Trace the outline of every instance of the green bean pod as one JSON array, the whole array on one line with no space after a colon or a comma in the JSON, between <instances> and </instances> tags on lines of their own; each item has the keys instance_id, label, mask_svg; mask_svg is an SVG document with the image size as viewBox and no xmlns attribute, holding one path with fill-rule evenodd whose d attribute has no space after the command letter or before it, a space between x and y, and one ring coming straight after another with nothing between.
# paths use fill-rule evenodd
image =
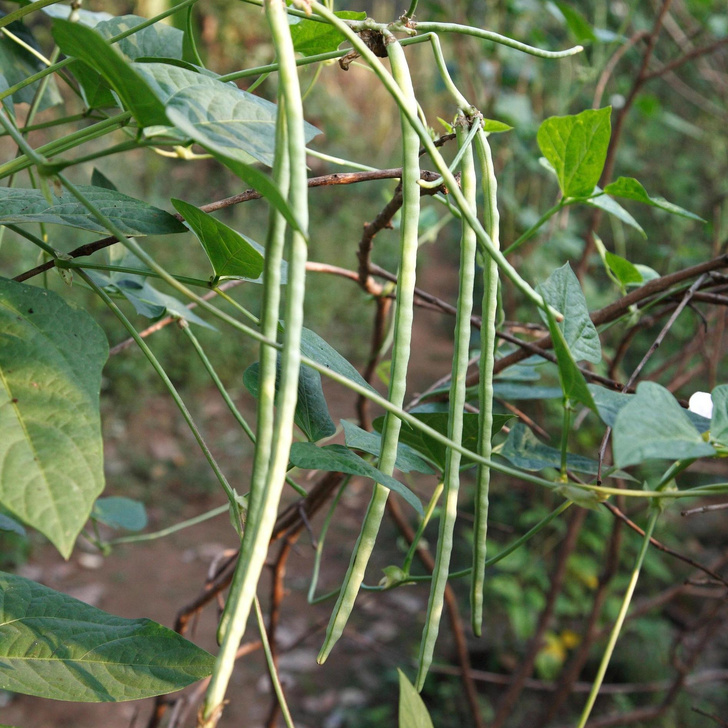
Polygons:
<instances>
[{"instance_id":1,"label":"green bean pod","mask_svg":"<svg viewBox=\"0 0 728 728\"><path fill-rule=\"evenodd\" d=\"M390 386L388 400L401 409L406 393L407 366L409 362L413 313L420 202L419 138L405 115L400 113L403 140L402 187L403 202L401 216L400 263L398 274L394 337ZM365 574L381 522L389 491L386 487L376 483L352 556L342 587L328 626L325 640L318 657L319 663L323 663L342 633L351 612ZM394 78L411 114L417 115L417 104L404 52L399 43L392 39L387 48ZM388 412L384 424L379 469L386 474L393 473L401 424L400 419Z\"/></svg>"},{"instance_id":2,"label":"green bean pod","mask_svg":"<svg viewBox=\"0 0 728 728\"><path fill-rule=\"evenodd\" d=\"M498 292L498 267L493 258L483 257L483 283L482 320L480 334L479 428L478 454L490 461L492 452L493 382L496 340L495 336ZM485 573L487 526L489 503L490 466L480 463L477 470L475 516L473 542L473 572L471 582L471 615L473 631L478 637L481 633L483 614L483 593ZM497 205L497 185L491 152L486 133L481 130L475 140L480 165L484 200L484 226L494 246L499 247L499 215Z\"/></svg>"},{"instance_id":3,"label":"green bean pod","mask_svg":"<svg viewBox=\"0 0 728 728\"><path fill-rule=\"evenodd\" d=\"M270 418L275 380L276 352L265 346L261 352L261 396L266 386L265 421L257 426L257 446L270 447L269 457L263 452L255 458L248 516L235 573L218 632L221 646L202 710L204 725L216 726L234 664L236 652L243 636L266 556L288 464L301 359L300 348L305 287L305 267L307 254L306 233L308 218L303 110L293 48L285 8L278 0L265 2L266 15L280 64L279 83L279 105L285 117L286 143L276 150L276 155L288 155L288 164L278 164L279 175L290 180L289 202L301 228L291 232L288 248L288 280L284 314L285 326L280 358L280 384L275 401L275 419ZM271 265L264 272L271 277L265 289L264 325L273 328L278 308L276 294L272 289L278 285L278 267ZM272 220L272 235L278 243L283 239L283 222L275 215Z\"/></svg>"},{"instance_id":4,"label":"green bean pod","mask_svg":"<svg viewBox=\"0 0 728 728\"><path fill-rule=\"evenodd\" d=\"M444 505L440 521L436 558L425 623L421 642L415 686L421 692L433 657L434 648L438 635L449 571L460 481L461 453L450 448L447 451L444 478ZM472 228L463 217L462 222L459 292L456 317L452 375L449 400L448 437L455 442L462 443L463 418L466 395L466 382L471 331L477 238ZM461 124L457 129L458 145L466 144L461 164L461 183L463 195L473 211L477 209L476 193L477 185L472 147L468 140L469 135ZM480 126L480 119L476 118L472 123Z\"/></svg>"}]
</instances>

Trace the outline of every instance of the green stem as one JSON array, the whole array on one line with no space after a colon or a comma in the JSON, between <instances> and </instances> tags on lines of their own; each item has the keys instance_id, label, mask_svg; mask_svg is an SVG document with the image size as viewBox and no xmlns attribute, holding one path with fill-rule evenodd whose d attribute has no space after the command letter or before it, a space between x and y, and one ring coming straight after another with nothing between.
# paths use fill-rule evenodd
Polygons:
<instances>
[{"instance_id":1,"label":"green stem","mask_svg":"<svg viewBox=\"0 0 728 728\"><path fill-rule=\"evenodd\" d=\"M254 604L258 628L266 660L274 691L279 704L284 722L287 728L295 728L279 678L270 645L262 612L257 595L254 599Z\"/></svg>"},{"instance_id":2,"label":"green stem","mask_svg":"<svg viewBox=\"0 0 728 728\"><path fill-rule=\"evenodd\" d=\"M560 448L561 452L560 472L562 481L568 482L567 469L568 445L568 440L571 417L571 403L568 398L564 398L563 403L563 414L561 440Z\"/></svg>"},{"instance_id":3,"label":"green stem","mask_svg":"<svg viewBox=\"0 0 728 728\"><path fill-rule=\"evenodd\" d=\"M197 516L178 523L164 529L149 533L120 537L109 541L101 545L112 546L128 543L134 543L154 540L165 537L179 531L193 526L223 514L230 511L230 504L227 503Z\"/></svg>"},{"instance_id":4,"label":"green stem","mask_svg":"<svg viewBox=\"0 0 728 728\"><path fill-rule=\"evenodd\" d=\"M394 340L388 400L398 407L402 407L406 393L407 371L410 353L414 300L420 203L419 141L410 121L403 113L400 117L403 140L402 205L400 237L400 262L397 285ZM319 663L323 663L341 635L352 609L366 570L374 546L390 490L380 484L376 484L352 556L343 585L328 626L325 640L318 657ZM390 42L387 48L396 86L412 117L417 120L417 104L404 52L398 42ZM396 458L401 420L388 413L385 418L379 469L388 476L392 474Z\"/></svg>"},{"instance_id":5,"label":"green stem","mask_svg":"<svg viewBox=\"0 0 728 728\"><path fill-rule=\"evenodd\" d=\"M583 46L579 45L562 51L547 51L523 43L497 33L469 26L450 23L430 22L418 22L413 24L417 32L432 33L447 33L462 34L497 43L537 57L552 59L563 58L577 54L583 51Z\"/></svg>"},{"instance_id":6,"label":"green stem","mask_svg":"<svg viewBox=\"0 0 728 728\"><path fill-rule=\"evenodd\" d=\"M508 255L514 251L533 236L541 227L548 220L566 206L566 204L562 198L559 202L542 215L537 222L526 231L515 241L504 250L504 255Z\"/></svg>"},{"instance_id":7,"label":"green stem","mask_svg":"<svg viewBox=\"0 0 728 728\"><path fill-rule=\"evenodd\" d=\"M139 335L134 327L121 310L105 291L96 285L90 277L83 270L79 270L79 274L90 288L99 296L115 315L133 338L159 376L182 415L220 484L225 492L232 507L238 509L238 504L234 492L216 461L177 390L167 375L163 368L146 343Z\"/></svg>"},{"instance_id":8,"label":"green stem","mask_svg":"<svg viewBox=\"0 0 728 728\"><path fill-rule=\"evenodd\" d=\"M402 570L405 575L409 576L411 565L423 534L430 521L444 489L444 483L440 481L433 492L427 507L403 562ZM429 581L432 577L427 577Z\"/></svg>"},{"instance_id":9,"label":"green stem","mask_svg":"<svg viewBox=\"0 0 728 728\"><path fill-rule=\"evenodd\" d=\"M59 2L62 0L36 0L35 2L20 8L0 18L0 28L5 27L21 19L27 15L35 11Z\"/></svg>"},{"instance_id":10,"label":"green stem","mask_svg":"<svg viewBox=\"0 0 728 728\"><path fill-rule=\"evenodd\" d=\"M453 546L460 478L461 453L448 448L443 479L445 486L444 501L440 524L435 564L424 629L421 641L415 687L421 692L431 663L438 635ZM464 408L466 400L466 384L469 356L477 242L476 236L468 224L463 222L461 234L461 256L452 371L449 398L448 437L456 443L462 442ZM462 116L457 131L458 142L462 156L461 182L463 195L473 210L477 210L477 182L471 142L481 123L479 118L472 121L472 128L467 134L462 125L468 121Z\"/></svg>"},{"instance_id":11,"label":"green stem","mask_svg":"<svg viewBox=\"0 0 728 728\"><path fill-rule=\"evenodd\" d=\"M584 728L588 719L598 694L617 641L627 614L628 609L639 577L640 572L659 514L659 510L655 509L650 515L637 559L615 623L611 633L598 670L585 706L576 728Z\"/></svg>"},{"instance_id":12,"label":"green stem","mask_svg":"<svg viewBox=\"0 0 728 728\"><path fill-rule=\"evenodd\" d=\"M200 358L208 374L218 390L228 408L235 419L254 445L256 442L256 436L252 429L240 412L233 401L196 336L194 334L188 322L180 318L179 323L180 327L187 337ZM286 482L302 497L307 497L307 491L296 483L290 477L286 476Z\"/></svg>"}]
</instances>

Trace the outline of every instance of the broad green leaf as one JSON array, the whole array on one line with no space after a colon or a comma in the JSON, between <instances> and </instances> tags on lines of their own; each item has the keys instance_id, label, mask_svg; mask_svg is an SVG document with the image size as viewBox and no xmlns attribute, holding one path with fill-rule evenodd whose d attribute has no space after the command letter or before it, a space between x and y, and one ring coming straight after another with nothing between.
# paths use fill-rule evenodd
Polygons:
<instances>
[{"instance_id":1,"label":"broad green leaf","mask_svg":"<svg viewBox=\"0 0 728 728\"><path fill-rule=\"evenodd\" d=\"M116 185L103 174L98 168L94 167L91 178L91 185L96 187L100 187L111 190L117 190Z\"/></svg>"},{"instance_id":2,"label":"broad green leaf","mask_svg":"<svg viewBox=\"0 0 728 728\"><path fill-rule=\"evenodd\" d=\"M203 246L213 268L215 280L238 278L254 280L260 277L263 271L264 261L263 257L247 238L197 207L178 199L171 199L172 204L184 218Z\"/></svg>"},{"instance_id":3,"label":"broad green leaf","mask_svg":"<svg viewBox=\"0 0 728 728\"><path fill-rule=\"evenodd\" d=\"M104 488L103 455L99 409L101 371L108 355L108 345L104 333L86 312L72 308L57 295L47 290L0 279L0 502L7 512L43 533L66 558L70 555L76 538L89 516L93 503Z\"/></svg>"},{"instance_id":4,"label":"broad green leaf","mask_svg":"<svg viewBox=\"0 0 728 728\"><path fill-rule=\"evenodd\" d=\"M561 452L557 449L544 444L539 440L525 424L518 422L512 426L507 439L498 453L507 459L514 465L525 470L536 471L546 468L561 469ZM567 467L573 471L594 475L598 474L598 462L590 458L574 454L567 454Z\"/></svg>"},{"instance_id":5,"label":"broad green leaf","mask_svg":"<svg viewBox=\"0 0 728 728\"><path fill-rule=\"evenodd\" d=\"M277 110L274 104L241 90L234 86L169 65L170 76L197 75L195 82L180 88L166 101L167 115L172 124L206 148L217 153L249 164L252 159L272 167L275 153L275 127ZM305 137L307 142L320 133L315 127L305 123ZM142 64L139 69L141 74L155 64Z\"/></svg>"},{"instance_id":6,"label":"broad green leaf","mask_svg":"<svg viewBox=\"0 0 728 728\"><path fill-rule=\"evenodd\" d=\"M376 391L366 381L352 364L312 330L303 327L301 337L301 353L305 356L332 371L374 392Z\"/></svg>"},{"instance_id":7,"label":"broad green leaf","mask_svg":"<svg viewBox=\"0 0 728 728\"><path fill-rule=\"evenodd\" d=\"M416 689L409 681L402 671L398 668L399 680L399 699L398 728L434 728L428 711L422 699Z\"/></svg>"},{"instance_id":8,"label":"broad green leaf","mask_svg":"<svg viewBox=\"0 0 728 728\"><path fill-rule=\"evenodd\" d=\"M563 333L548 310L547 313L547 320L557 360L560 381L564 396L572 405L578 402L597 413L597 409L582 373L579 370L570 350Z\"/></svg>"},{"instance_id":9,"label":"broad green leaf","mask_svg":"<svg viewBox=\"0 0 728 728\"><path fill-rule=\"evenodd\" d=\"M346 420L342 421L347 447L357 450L361 450L377 457L381 456L381 434L367 431ZM403 443L399 443L398 446L395 467L403 472L418 472L428 474L435 473L427 462L420 457L416 451Z\"/></svg>"},{"instance_id":10,"label":"broad green leaf","mask_svg":"<svg viewBox=\"0 0 728 728\"><path fill-rule=\"evenodd\" d=\"M17 84L46 67L42 61L5 34L0 32L0 69L8 88ZM42 54L42 51L27 25L21 22L10 23L7 29L31 48ZM63 102L60 94L54 77L50 77L38 110L41 111ZM31 103L34 99L39 88L40 80L14 93L11 98L16 103ZM0 12L0 17L5 14Z\"/></svg>"},{"instance_id":11,"label":"broad green leaf","mask_svg":"<svg viewBox=\"0 0 728 728\"><path fill-rule=\"evenodd\" d=\"M637 221L631 214L612 198L603 194L601 189L596 185L593 191L593 196L583 201L589 205L603 210L616 218L625 224L632 227L638 231L643 238L647 239L647 234Z\"/></svg>"},{"instance_id":12,"label":"broad green leaf","mask_svg":"<svg viewBox=\"0 0 728 728\"><path fill-rule=\"evenodd\" d=\"M142 77L125 59L120 52L108 43L100 33L81 24L59 19L55 19L53 27L53 36L63 52L86 64L93 70L100 73L118 95L125 108L129 110L141 126L165 125L169 123L165 114L163 105L151 91Z\"/></svg>"},{"instance_id":13,"label":"broad green leaf","mask_svg":"<svg viewBox=\"0 0 728 728\"><path fill-rule=\"evenodd\" d=\"M11 223L53 223L103 233L109 233L84 206L65 189L61 197L53 197L53 205L49 204L39 189L0 188L0 224ZM93 186L78 185L79 191L127 235L135 236L172 234L186 231L185 226L169 213L116 191Z\"/></svg>"},{"instance_id":14,"label":"broad green leaf","mask_svg":"<svg viewBox=\"0 0 728 728\"><path fill-rule=\"evenodd\" d=\"M597 110L586 110L577 115L547 118L540 126L537 136L538 145L544 155L554 168L564 197L580 197L590 195L598 182L604 166L611 133L610 115L611 107Z\"/></svg>"},{"instance_id":15,"label":"broad green leaf","mask_svg":"<svg viewBox=\"0 0 728 728\"><path fill-rule=\"evenodd\" d=\"M601 348L598 333L590 318L587 303L578 280L567 262L552 273L544 283L538 285L537 289L547 303L564 315L564 320L556 324L563 333L567 346L576 361L584 360L594 363L601 362ZM544 319L546 314L541 312Z\"/></svg>"},{"instance_id":16,"label":"broad green leaf","mask_svg":"<svg viewBox=\"0 0 728 728\"><path fill-rule=\"evenodd\" d=\"M84 102L89 109L96 109L118 107L118 102L112 91L111 87L104 77L92 68L92 67L80 62L73 65L73 74L78 82Z\"/></svg>"},{"instance_id":17,"label":"broad green leaf","mask_svg":"<svg viewBox=\"0 0 728 728\"><path fill-rule=\"evenodd\" d=\"M421 515L424 515L422 504L412 491L393 477L386 475L343 445L330 445L319 447L313 443L297 442L292 445L290 453L290 462L297 467L304 469L319 470L344 473L368 478L380 484L397 493Z\"/></svg>"},{"instance_id":18,"label":"broad green leaf","mask_svg":"<svg viewBox=\"0 0 728 728\"><path fill-rule=\"evenodd\" d=\"M554 489L559 495L581 507L599 512L601 504L607 499L604 496L594 491L581 488L575 485L561 485Z\"/></svg>"},{"instance_id":19,"label":"broad green leaf","mask_svg":"<svg viewBox=\"0 0 728 728\"><path fill-rule=\"evenodd\" d=\"M710 435L711 439L728 448L728 385L719 385L712 391L713 413L710 425Z\"/></svg>"},{"instance_id":20,"label":"broad green leaf","mask_svg":"<svg viewBox=\"0 0 728 728\"><path fill-rule=\"evenodd\" d=\"M293 42L295 51L305 56L320 54L336 50L345 38L337 29L327 23L319 22L312 20L293 18L289 16L291 38ZM363 20L367 17L365 12L343 11L334 13L338 18L349 20Z\"/></svg>"},{"instance_id":21,"label":"broad green leaf","mask_svg":"<svg viewBox=\"0 0 728 728\"><path fill-rule=\"evenodd\" d=\"M53 18L58 18L67 19L73 9L74 15L80 23L94 28L99 23L106 20L111 20L114 16L107 12L94 12L83 9L73 8L69 5L55 4L42 8L43 12Z\"/></svg>"},{"instance_id":22,"label":"broad green leaf","mask_svg":"<svg viewBox=\"0 0 728 728\"><path fill-rule=\"evenodd\" d=\"M645 381L639 384L636 393L617 415L613 432L614 454L615 464L620 468L654 459L681 460L716 455L715 449L703 439L684 411L670 392L657 383Z\"/></svg>"},{"instance_id":23,"label":"broad green leaf","mask_svg":"<svg viewBox=\"0 0 728 728\"><path fill-rule=\"evenodd\" d=\"M444 471L446 459L446 446L422 431L413 427L407 423L402 422L399 441L411 447L440 470ZM478 436L478 414L466 412L463 418L463 425L462 446L474 452L477 450ZM411 412L416 418L429 427L446 436L448 432L448 412L423 412ZM493 435L494 437L513 416L509 415L493 414ZM373 426L376 431L381 433L385 417L379 417L373 421ZM469 467L475 464L473 460L463 454L461 467Z\"/></svg>"},{"instance_id":24,"label":"broad green leaf","mask_svg":"<svg viewBox=\"0 0 728 728\"><path fill-rule=\"evenodd\" d=\"M330 415L323 391L320 374L306 365L300 367L298 386L298 396L294 416L294 422L303 432L310 441L314 442L332 436L336 431L336 426ZM257 398L259 391L259 365L257 361L246 369L243 376L243 383L253 396ZM275 387L277 393L279 385L279 372L277 372Z\"/></svg>"},{"instance_id":25,"label":"broad green leaf","mask_svg":"<svg viewBox=\"0 0 728 728\"><path fill-rule=\"evenodd\" d=\"M575 39L579 43L592 43L597 41L597 37L590 23L584 17L584 16L568 4L557 0L555 4L563 16L567 26Z\"/></svg>"},{"instance_id":26,"label":"broad green leaf","mask_svg":"<svg viewBox=\"0 0 728 728\"><path fill-rule=\"evenodd\" d=\"M650 196L640 182L634 178L624 177L620 177L616 180L605 187L604 192L609 195L627 199L635 200L685 218L701 222L706 222L703 218L660 197Z\"/></svg>"},{"instance_id":27,"label":"broad green leaf","mask_svg":"<svg viewBox=\"0 0 728 728\"><path fill-rule=\"evenodd\" d=\"M119 528L131 531L138 531L144 529L147 524L147 515L145 507L141 502L125 497L106 497L97 499L92 510L91 517L95 520L103 523L113 528Z\"/></svg>"},{"instance_id":28,"label":"broad green leaf","mask_svg":"<svg viewBox=\"0 0 728 728\"><path fill-rule=\"evenodd\" d=\"M610 390L604 387L593 384L588 384L587 386L597 407L597 413L604 423L609 427L613 427L616 421L617 414L631 400L634 395Z\"/></svg>"},{"instance_id":29,"label":"broad green leaf","mask_svg":"<svg viewBox=\"0 0 728 728\"><path fill-rule=\"evenodd\" d=\"M20 536L25 536L26 532L25 528L18 521L3 514L0 514L0 530L12 532Z\"/></svg>"},{"instance_id":30,"label":"broad green leaf","mask_svg":"<svg viewBox=\"0 0 728 728\"><path fill-rule=\"evenodd\" d=\"M149 57L183 59L183 31L165 23L160 22L142 29L114 44L128 59L133 60L142 57ZM124 15L115 17L97 24L96 29L104 38L108 40L146 21L146 19L135 15Z\"/></svg>"},{"instance_id":31,"label":"broad green leaf","mask_svg":"<svg viewBox=\"0 0 728 728\"><path fill-rule=\"evenodd\" d=\"M126 619L114 616L68 596L19 576L0 572L0 689L47 698L80 702L113 702L139 699L172 692L209 675L214 665L214 657L166 627L147 619Z\"/></svg>"}]
</instances>

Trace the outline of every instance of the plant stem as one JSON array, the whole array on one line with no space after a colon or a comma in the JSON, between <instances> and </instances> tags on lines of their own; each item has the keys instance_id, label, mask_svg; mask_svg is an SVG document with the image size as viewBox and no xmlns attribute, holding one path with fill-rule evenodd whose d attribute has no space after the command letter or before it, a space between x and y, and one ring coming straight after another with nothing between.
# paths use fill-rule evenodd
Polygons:
<instances>
[{"instance_id":1,"label":"plant stem","mask_svg":"<svg viewBox=\"0 0 728 728\"><path fill-rule=\"evenodd\" d=\"M628 611L629 605L636 587L640 572L660 511L655 508L650 516L642 542L641 548L636 560L635 565L616 620L601 660L599 668L586 703L576 728L584 728L588 719L600 689L609 663Z\"/></svg>"}]
</instances>

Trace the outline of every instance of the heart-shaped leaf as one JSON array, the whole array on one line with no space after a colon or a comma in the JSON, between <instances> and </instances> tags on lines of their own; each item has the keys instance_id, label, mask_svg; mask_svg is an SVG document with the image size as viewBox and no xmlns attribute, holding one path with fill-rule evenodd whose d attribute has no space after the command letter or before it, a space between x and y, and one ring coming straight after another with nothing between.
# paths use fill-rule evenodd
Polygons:
<instances>
[{"instance_id":1,"label":"heart-shaped leaf","mask_svg":"<svg viewBox=\"0 0 728 728\"><path fill-rule=\"evenodd\" d=\"M66 558L70 555L76 538L88 518L94 502L104 487L103 454L99 409L101 371L108 355L108 345L104 333L86 312L72 308L57 295L47 290L0 279L0 502L9 513L42 532Z\"/></svg>"},{"instance_id":2,"label":"heart-shaped leaf","mask_svg":"<svg viewBox=\"0 0 728 728\"><path fill-rule=\"evenodd\" d=\"M593 110L586 110L577 115L547 118L540 126L537 136L539 148L555 170L564 197L579 197L590 195L598 182L604 166L611 133L610 115L611 106L603 109Z\"/></svg>"},{"instance_id":3,"label":"heart-shaped leaf","mask_svg":"<svg viewBox=\"0 0 728 728\"><path fill-rule=\"evenodd\" d=\"M0 689L59 700L82 702L113 702L139 699L172 692L209 675L216 658L167 628L148 619L126 619L114 616L68 596L19 576L0 572Z\"/></svg>"},{"instance_id":4,"label":"heart-shaped leaf","mask_svg":"<svg viewBox=\"0 0 728 728\"><path fill-rule=\"evenodd\" d=\"M422 506L418 498L405 486L393 477L386 475L346 447L342 445L330 445L319 447L313 443L297 442L292 445L290 453L290 460L293 465L300 468L344 473L368 478L397 493L421 515L425 515Z\"/></svg>"}]
</instances>

